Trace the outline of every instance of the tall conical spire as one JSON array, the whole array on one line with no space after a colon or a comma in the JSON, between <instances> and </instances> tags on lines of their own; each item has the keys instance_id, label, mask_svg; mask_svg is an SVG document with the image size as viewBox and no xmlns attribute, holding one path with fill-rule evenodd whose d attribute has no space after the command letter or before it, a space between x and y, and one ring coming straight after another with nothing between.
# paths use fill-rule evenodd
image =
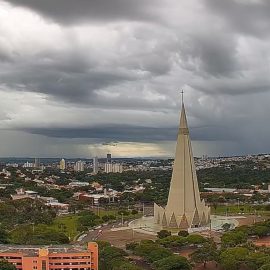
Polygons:
<instances>
[{"instance_id":1,"label":"tall conical spire","mask_svg":"<svg viewBox=\"0 0 270 270\"><path fill-rule=\"evenodd\" d=\"M162 227L176 227L171 224L177 224L177 227L183 229L184 226L189 227L197 227L202 225L203 217L205 215L207 224L209 217L209 207L205 206L204 201L201 201L199 191L194 161L190 139L184 103L182 98L182 106L180 120L180 125L177 140L175 158L167 204L165 208L155 205L155 216L163 216L163 220ZM167 220L167 226L164 226L164 220Z\"/></svg>"},{"instance_id":2,"label":"tall conical spire","mask_svg":"<svg viewBox=\"0 0 270 270\"><path fill-rule=\"evenodd\" d=\"M179 134L183 134L185 135L189 134L188 126L187 121L185 109L184 104L183 102L182 107L180 119L180 123Z\"/></svg>"}]
</instances>

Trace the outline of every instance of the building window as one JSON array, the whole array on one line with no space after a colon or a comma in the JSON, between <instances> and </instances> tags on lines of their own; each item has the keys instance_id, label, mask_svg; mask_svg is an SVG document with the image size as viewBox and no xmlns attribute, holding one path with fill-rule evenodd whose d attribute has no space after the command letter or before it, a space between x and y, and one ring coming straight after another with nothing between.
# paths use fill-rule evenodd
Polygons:
<instances>
[{"instance_id":1,"label":"building window","mask_svg":"<svg viewBox=\"0 0 270 270\"><path fill-rule=\"evenodd\" d=\"M42 262L42 270L46 270L47 268L46 261L44 259Z\"/></svg>"}]
</instances>

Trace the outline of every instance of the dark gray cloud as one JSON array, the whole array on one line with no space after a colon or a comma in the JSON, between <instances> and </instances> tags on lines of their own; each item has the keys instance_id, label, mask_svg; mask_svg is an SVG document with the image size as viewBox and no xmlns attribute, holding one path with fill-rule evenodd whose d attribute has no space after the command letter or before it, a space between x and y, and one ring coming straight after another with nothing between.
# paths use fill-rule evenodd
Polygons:
<instances>
[{"instance_id":1,"label":"dark gray cloud","mask_svg":"<svg viewBox=\"0 0 270 270\"><path fill-rule=\"evenodd\" d=\"M63 24L82 23L93 21L100 22L126 20L145 20L147 21L157 17L157 15L155 11L162 1L156 0L154 4L152 0L139 0L135 1L129 0L75 0L77 1L69 0L45 0L47 1L39 0L6 0L6 1L16 6L25 7L38 12L46 17Z\"/></svg>"},{"instance_id":2,"label":"dark gray cloud","mask_svg":"<svg viewBox=\"0 0 270 270\"><path fill-rule=\"evenodd\" d=\"M231 35L227 33L211 32L211 33L207 31L207 33L192 35L182 42L180 47L181 59L183 62L183 67L188 70L192 70L193 71L200 76L206 77L210 76L219 77L232 77L241 75L241 66L238 59L236 49L236 45L235 38Z\"/></svg>"},{"instance_id":3,"label":"dark gray cloud","mask_svg":"<svg viewBox=\"0 0 270 270\"><path fill-rule=\"evenodd\" d=\"M170 128L166 129L162 128L154 128L137 126L115 125L110 126L98 126L90 128L48 128L44 129L38 128L33 128L25 129L23 130L29 133L43 135L51 137L64 138L90 138L113 141L116 140L127 142L133 141L148 142L156 141L171 140L175 139L177 130L176 128Z\"/></svg>"},{"instance_id":4,"label":"dark gray cloud","mask_svg":"<svg viewBox=\"0 0 270 270\"><path fill-rule=\"evenodd\" d=\"M216 15L216 17L221 17L230 25L233 32L238 31L250 35L261 37L268 36L270 29L270 18L269 16L270 12L270 2L267 0L257 0L253 1L249 0L245 1L237 0L227 0L225 1L221 0L203 0L207 5Z\"/></svg>"},{"instance_id":5,"label":"dark gray cloud","mask_svg":"<svg viewBox=\"0 0 270 270\"><path fill-rule=\"evenodd\" d=\"M130 1L126 0L73 1L65 0L31 0L0 0L0 83L0 129L23 133L31 151L31 140L26 138L27 133L31 138L38 138L35 144L35 150L43 142L51 146L53 154L61 143L60 152L66 147L70 153L87 152L87 145L107 141L166 144L167 140L175 143L180 103L179 89L184 89L192 139L200 142L201 148L211 145L222 153L228 153L229 149L234 154L260 151L264 147L270 151L268 139L270 132L267 124L268 104L270 90L269 67L270 67L268 1L234 0L188 0L180 2L176 0L159 0L154 2L149 0ZM11 139L6 134L5 141L12 145ZM73 146L69 148L64 145L72 142ZM219 144L225 146L217 148Z\"/></svg>"},{"instance_id":6,"label":"dark gray cloud","mask_svg":"<svg viewBox=\"0 0 270 270\"><path fill-rule=\"evenodd\" d=\"M142 142L165 141L172 141L176 140L177 136L178 127L156 127L138 126L124 125L126 124L118 125L111 125L97 126L86 128L72 128L68 127L64 128L26 128L22 130L28 133L41 135L58 138L83 138L103 140L113 141L118 140L122 142ZM239 135L225 126L219 125L212 126L192 127L190 129L192 140L214 141L219 140L239 140Z\"/></svg>"}]
</instances>

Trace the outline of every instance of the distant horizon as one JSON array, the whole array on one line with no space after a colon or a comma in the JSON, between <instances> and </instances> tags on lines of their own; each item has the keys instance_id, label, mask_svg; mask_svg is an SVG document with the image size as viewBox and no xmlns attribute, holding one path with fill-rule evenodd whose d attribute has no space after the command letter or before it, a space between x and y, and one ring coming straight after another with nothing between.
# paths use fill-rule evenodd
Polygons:
<instances>
[{"instance_id":1,"label":"distant horizon","mask_svg":"<svg viewBox=\"0 0 270 270\"><path fill-rule=\"evenodd\" d=\"M24 157L0 157L0 160L5 159L20 159L25 160L30 159L34 160L35 158L42 159L59 159L61 160L62 158L66 160L91 160L96 156L90 157L66 157L62 156L58 157L34 157L26 156ZM151 159L155 160L170 159L174 159L174 157L153 157L155 156L149 157L148 156L142 157L135 157L137 156L131 157L113 157L112 155L112 160L121 159ZM255 156L270 155L270 153L259 153L255 154L247 154L237 155L217 156L212 156L204 155L208 158L225 158L236 157ZM99 160L100 159L106 159L106 156L97 156ZM194 158L203 158L203 156L194 156Z\"/></svg>"}]
</instances>

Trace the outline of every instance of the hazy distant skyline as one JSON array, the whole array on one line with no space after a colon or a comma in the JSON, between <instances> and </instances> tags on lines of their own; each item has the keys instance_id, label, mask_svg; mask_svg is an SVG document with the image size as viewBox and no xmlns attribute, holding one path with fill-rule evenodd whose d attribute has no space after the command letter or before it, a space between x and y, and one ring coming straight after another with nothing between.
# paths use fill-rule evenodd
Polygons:
<instances>
[{"instance_id":1,"label":"hazy distant skyline","mask_svg":"<svg viewBox=\"0 0 270 270\"><path fill-rule=\"evenodd\" d=\"M0 0L0 156L81 157L105 156L108 151L115 157L150 156L173 157L181 104L180 89L185 90L185 102L195 157L206 154L212 156L270 153L269 103L270 99L270 0L136 0Z\"/></svg>"}]
</instances>

